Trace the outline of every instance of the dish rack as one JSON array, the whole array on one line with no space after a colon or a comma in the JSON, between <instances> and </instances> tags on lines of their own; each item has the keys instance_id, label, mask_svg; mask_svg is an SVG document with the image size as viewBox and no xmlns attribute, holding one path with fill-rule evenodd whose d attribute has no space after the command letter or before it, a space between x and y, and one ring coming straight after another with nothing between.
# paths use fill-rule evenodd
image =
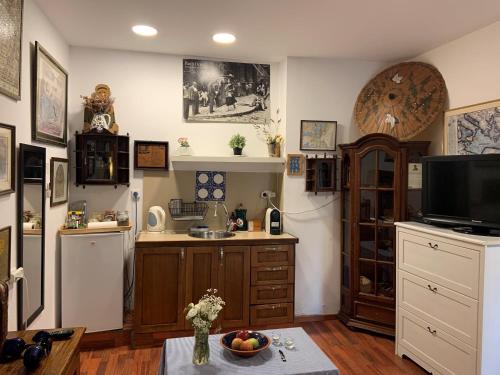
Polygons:
<instances>
[{"instance_id":1,"label":"dish rack","mask_svg":"<svg viewBox=\"0 0 500 375\"><path fill-rule=\"evenodd\" d=\"M203 220L205 217L208 210L208 204L203 202L190 202L190 203L175 201L174 202L170 201L168 205L169 210L172 220L178 221L182 221Z\"/></svg>"}]
</instances>

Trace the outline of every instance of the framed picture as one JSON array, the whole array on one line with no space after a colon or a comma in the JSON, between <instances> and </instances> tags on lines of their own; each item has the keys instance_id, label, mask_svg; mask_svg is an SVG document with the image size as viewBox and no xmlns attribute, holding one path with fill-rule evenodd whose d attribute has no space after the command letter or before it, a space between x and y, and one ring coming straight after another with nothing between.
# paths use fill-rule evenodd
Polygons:
<instances>
[{"instance_id":1,"label":"framed picture","mask_svg":"<svg viewBox=\"0 0 500 375\"><path fill-rule=\"evenodd\" d=\"M16 145L15 134L15 127L10 125L0 124L0 195L9 194L15 191L15 149Z\"/></svg>"},{"instance_id":2,"label":"framed picture","mask_svg":"<svg viewBox=\"0 0 500 375\"><path fill-rule=\"evenodd\" d=\"M183 59L183 117L186 122L204 122L261 124L270 122L270 93L271 71L269 64L256 64L235 62L192 59Z\"/></svg>"},{"instance_id":3,"label":"framed picture","mask_svg":"<svg viewBox=\"0 0 500 375\"><path fill-rule=\"evenodd\" d=\"M11 246L11 226L10 226L0 229L0 281L8 281L10 278L10 268Z\"/></svg>"},{"instance_id":4,"label":"framed picture","mask_svg":"<svg viewBox=\"0 0 500 375\"><path fill-rule=\"evenodd\" d=\"M33 97L32 120L32 140L67 147L67 110L68 74L54 58L36 41L35 48L35 64L34 68L32 93Z\"/></svg>"},{"instance_id":5,"label":"framed picture","mask_svg":"<svg viewBox=\"0 0 500 375\"><path fill-rule=\"evenodd\" d=\"M50 178L51 194L50 205L51 207L66 203L68 200L69 170L69 164L68 159L58 158L51 158L50 163Z\"/></svg>"},{"instance_id":6,"label":"framed picture","mask_svg":"<svg viewBox=\"0 0 500 375\"><path fill-rule=\"evenodd\" d=\"M292 176L300 176L303 174L304 168L304 162L305 160L304 155L300 154L288 154L287 159L287 175Z\"/></svg>"},{"instance_id":7,"label":"framed picture","mask_svg":"<svg viewBox=\"0 0 500 375\"><path fill-rule=\"evenodd\" d=\"M300 146L300 150L305 151L336 151L337 121L327 121L305 120L301 120Z\"/></svg>"},{"instance_id":8,"label":"framed picture","mask_svg":"<svg viewBox=\"0 0 500 375\"><path fill-rule=\"evenodd\" d=\"M23 11L24 0L0 0L0 23L6 27L0 27L0 93L4 94L16 100L21 100L21 71L22 49L21 45L22 41Z\"/></svg>"},{"instance_id":9,"label":"framed picture","mask_svg":"<svg viewBox=\"0 0 500 375\"><path fill-rule=\"evenodd\" d=\"M444 154L455 155L496 154L500 153L500 100L496 100L449 110L445 112L444 121Z\"/></svg>"},{"instance_id":10,"label":"framed picture","mask_svg":"<svg viewBox=\"0 0 500 375\"><path fill-rule=\"evenodd\" d=\"M134 169L151 170L169 170L168 146L168 142L150 141L134 141Z\"/></svg>"}]
</instances>

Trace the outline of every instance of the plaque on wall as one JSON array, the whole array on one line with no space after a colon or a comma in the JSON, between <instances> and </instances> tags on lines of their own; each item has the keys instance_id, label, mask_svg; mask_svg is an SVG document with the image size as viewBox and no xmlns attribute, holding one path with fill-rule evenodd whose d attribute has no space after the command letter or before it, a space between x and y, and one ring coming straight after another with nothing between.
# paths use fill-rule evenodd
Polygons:
<instances>
[{"instance_id":1,"label":"plaque on wall","mask_svg":"<svg viewBox=\"0 0 500 375\"><path fill-rule=\"evenodd\" d=\"M21 54L22 32L23 6L23 0L0 0L0 89L0 93L4 94L16 100L21 100Z\"/></svg>"},{"instance_id":2,"label":"plaque on wall","mask_svg":"<svg viewBox=\"0 0 500 375\"><path fill-rule=\"evenodd\" d=\"M134 141L134 169L146 169L167 170L169 169L168 150L168 142L148 141Z\"/></svg>"}]
</instances>

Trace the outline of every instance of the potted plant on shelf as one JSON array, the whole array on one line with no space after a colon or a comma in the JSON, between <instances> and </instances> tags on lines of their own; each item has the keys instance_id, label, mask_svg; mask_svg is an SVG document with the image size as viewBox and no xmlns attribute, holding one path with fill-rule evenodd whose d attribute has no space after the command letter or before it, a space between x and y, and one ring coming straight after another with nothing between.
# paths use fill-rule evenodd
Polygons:
<instances>
[{"instance_id":1,"label":"potted plant on shelf","mask_svg":"<svg viewBox=\"0 0 500 375\"><path fill-rule=\"evenodd\" d=\"M177 155L180 156L189 156L192 154L190 145L187 137L182 137L178 139L179 146L177 150Z\"/></svg>"},{"instance_id":2,"label":"potted plant on shelf","mask_svg":"<svg viewBox=\"0 0 500 375\"><path fill-rule=\"evenodd\" d=\"M229 146L233 149L234 155L242 155L242 151L244 147L246 144L246 138L240 134L236 134L231 137L229 144Z\"/></svg>"},{"instance_id":3,"label":"potted plant on shelf","mask_svg":"<svg viewBox=\"0 0 500 375\"><path fill-rule=\"evenodd\" d=\"M270 157L280 157L281 153L281 144L283 143L284 139L282 135L278 133L279 128L281 123L281 118L275 121L271 118L269 124L267 121L262 124L254 124L253 126L257 131L258 135L264 138L268 147L268 153ZM279 114L279 109L276 110L276 116L280 115Z\"/></svg>"}]
</instances>

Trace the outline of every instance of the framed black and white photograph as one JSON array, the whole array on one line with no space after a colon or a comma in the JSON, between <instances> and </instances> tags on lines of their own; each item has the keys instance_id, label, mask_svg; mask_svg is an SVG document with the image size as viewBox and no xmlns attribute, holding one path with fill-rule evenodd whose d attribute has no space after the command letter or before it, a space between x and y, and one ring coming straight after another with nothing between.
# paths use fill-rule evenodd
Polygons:
<instances>
[{"instance_id":1,"label":"framed black and white photograph","mask_svg":"<svg viewBox=\"0 0 500 375\"><path fill-rule=\"evenodd\" d=\"M139 170L163 170L168 171L169 167L169 157L168 159L169 151L168 142L154 141L134 141L134 169Z\"/></svg>"},{"instance_id":2,"label":"framed black and white photograph","mask_svg":"<svg viewBox=\"0 0 500 375\"><path fill-rule=\"evenodd\" d=\"M15 138L15 127L10 125L0 124L0 195L9 194L15 191L15 147L16 143Z\"/></svg>"},{"instance_id":3,"label":"framed black and white photograph","mask_svg":"<svg viewBox=\"0 0 500 375\"><path fill-rule=\"evenodd\" d=\"M10 269L11 247L11 226L10 226L0 229L0 281L8 281L10 278Z\"/></svg>"},{"instance_id":4,"label":"framed black and white photograph","mask_svg":"<svg viewBox=\"0 0 500 375\"><path fill-rule=\"evenodd\" d=\"M0 93L17 100L21 100L21 71L22 49L23 6L24 0L0 0Z\"/></svg>"},{"instance_id":5,"label":"framed black and white photograph","mask_svg":"<svg viewBox=\"0 0 500 375\"><path fill-rule=\"evenodd\" d=\"M60 64L36 41L35 48L35 63L32 92L33 98L32 121L32 136L33 140L66 147L67 143L67 112L68 74Z\"/></svg>"},{"instance_id":6,"label":"framed black and white photograph","mask_svg":"<svg viewBox=\"0 0 500 375\"><path fill-rule=\"evenodd\" d=\"M300 145L300 150L305 151L336 151L337 121L335 121L301 120Z\"/></svg>"},{"instance_id":7,"label":"framed black and white photograph","mask_svg":"<svg viewBox=\"0 0 500 375\"><path fill-rule=\"evenodd\" d=\"M58 158L51 158L50 165L50 180L51 192L50 205L51 207L66 203L68 201L69 169L69 164L68 159Z\"/></svg>"},{"instance_id":8,"label":"framed black and white photograph","mask_svg":"<svg viewBox=\"0 0 500 375\"><path fill-rule=\"evenodd\" d=\"M270 122L270 65L190 59L183 59L183 117L186 122L252 123L250 124Z\"/></svg>"}]
</instances>

